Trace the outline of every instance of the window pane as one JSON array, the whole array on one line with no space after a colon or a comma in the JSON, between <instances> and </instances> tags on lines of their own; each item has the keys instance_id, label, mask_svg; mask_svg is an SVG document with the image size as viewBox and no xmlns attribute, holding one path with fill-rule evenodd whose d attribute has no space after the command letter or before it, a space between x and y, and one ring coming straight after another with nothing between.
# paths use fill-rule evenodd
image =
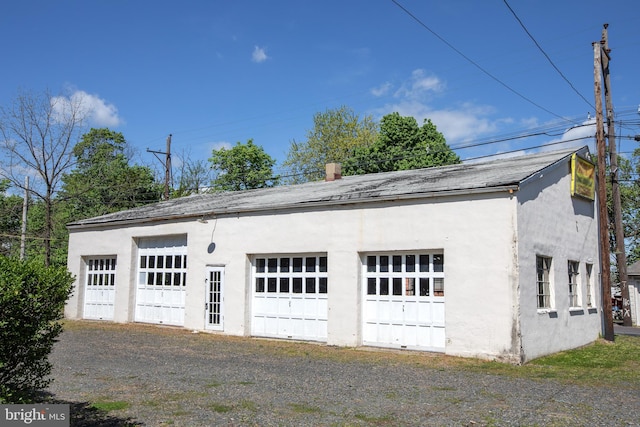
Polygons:
<instances>
[{"instance_id":1,"label":"window pane","mask_svg":"<svg viewBox=\"0 0 640 427\"><path fill-rule=\"evenodd\" d=\"M170 256L166 256L166 260L165 265L167 269L169 269L173 268L173 256L169 255Z\"/></svg>"},{"instance_id":2,"label":"window pane","mask_svg":"<svg viewBox=\"0 0 640 427\"><path fill-rule=\"evenodd\" d=\"M169 273L165 273L164 276L164 285L167 286L171 286L171 276L173 276Z\"/></svg>"},{"instance_id":3,"label":"window pane","mask_svg":"<svg viewBox=\"0 0 640 427\"><path fill-rule=\"evenodd\" d=\"M181 284L181 273L174 273L174 286L180 286Z\"/></svg>"},{"instance_id":4,"label":"window pane","mask_svg":"<svg viewBox=\"0 0 640 427\"><path fill-rule=\"evenodd\" d=\"M415 279L413 278L405 278L405 295L410 296L414 296L415 294Z\"/></svg>"},{"instance_id":5,"label":"window pane","mask_svg":"<svg viewBox=\"0 0 640 427\"><path fill-rule=\"evenodd\" d=\"M320 257L319 260L319 271L322 272L327 272L327 257Z\"/></svg>"},{"instance_id":6,"label":"window pane","mask_svg":"<svg viewBox=\"0 0 640 427\"><path fill-rule=\"evenodd\" d=\"M302 272L302 258L293 258L293 272Z\"/></svg>"},{"instance_id":7,"label":"window pane","mask_svg":"<svg viewBox=\"0 0 640 427\"><path fill-rule=\"evenodd\" d=\"M400 278L393 278L393 295L402 295L402 279Z\"/></svg>"},{"instance_id":8,"label":"window pane","mask_svg":"<svg viewBox=\"0 0 640 427\"><path fill-rule=\"evenodd\" d=\"M186 286L186 272L182 273L182 285L183 287Z\"/></svg>"},{"instance_id":9,"label":"window pane","mask_svg":"<svg viewBox=\"0 0 640 427\"><path fill-rule=\"evenodd\" d=\"M149 256L148 259L148 267L151 268L155 268L155 256Z\"/></svg>"},{"instance_id":10,"label":"window pane","mask_svg":"<svg viewBox=\"0 0 640 427\"><path fill-rule=\"evenodd\" d=\"M256 272L260 273L264 273L265 271L265 262L266 260L262 258L258 258L257 260L256 258ZM180 266L176 265L177 268L180 268L178 267Z\"/></svg>"},{"instance_id":11,"label":"window pane","mask_svg":"<svg viewBox=\"0 0 640 427\"><path fill-rule=\"evenodd\" d=\"M282 293L289 293L289 278L280 278L280 287L279 292Z\"/></svg>"},{"instance_id":12,"label":"window pane","mask_svg":"<svg viewBox=\"0 0 640 427\"><path fill-rule=\"evenodd\" d=\"M387 278L380 278L380 295L389 295L389 279Z\"/></svg>"},{"instance_id":13,"label":"window pane","mask_svg":"<svg viewBox=\"0 0 640 427\"><path fill-rule=\"evenodd\" d=\"M110 286L114 286L115 284L115 274L110 274L109 277L109 284Z\"/></svg>"},{"instance_id":14,"label":"window pane","mask_svg":"<svg viewBox=\"0 0 640 427\"><path fill-rule=\"evenodd\" d=\"M420 287L420 296L428 296L430 295L429 284L429 279L427 278L421 278L419 279Z\"/></svg>"},{"instance_id":15,"label":"window pane","mask_svg":"<svg viewBox=\"0 0 640 427\"><path fill-rule=\"evenodd\" d=\"M419 258L420 268L420 272L429 272L429 255L420 255Z\"/></svg>"},{"instance_id":16,"label":"window pane","mask_svg":"<svg viewBox=\"0 0 640 427\"><path fill-rule=\"evenodd\" d=\"M376 256L367 256L367 272L376 272Z\"/></svg>"},{"instance_id":17,"label":"window pane","mask_svg":"<svg viewBox=\"0 0 640 427\"><path fill-rule=\"evenodd\" d=\"M380 256L380 272L388 272L389 270L389 257L387 256Z\"/></svg>"},{"instance_id":18,"label":"window pane","mask_svg":"<svg viewBox=\"0 0 640 427\"><path fill-rule=\"evenodd\" d=\"M407 255L405 261L406 267L405 267L407 272L414 272L415 270L415 255Z\"/></svg>"},{"instance_id":19,"label":"window pane","mask_svg":"<svg viewBox=\"0 0 640 427\"><path fill-rule=\"evenodd\" d=\"M260 293L264 292L265 288L265 279L263 278L256 278L256 292L260 292Z\"/></svg>"},{"instance_id":20,"label":"window pane","mask_svg":"<svg viewBox=\"0 0 640 427\"><path fill-rule=\"evenodd\" d=\"M392 257L393 263L393 272L401 272L402 270L402 256L399 256L397 255Z\"/></svg>"},{"instance_id":21,"label":"window pane","mask_svg":"<svg viewBox=\"0 0 640 427\"><path fill-rule=\"evenodd\" d=\"M187 268L187 255L184 255L183 258L183 268Z\"/></svg>"},{"instance_id":22,"label":"window pane","mask_svg":"<svg viewBox=\"0 0 640 427\"><path fill-rule=\"evenodd\" d=\"M376 279L374 278L368 278L367 283L368 284L367 289L367 294L370 295L376 295Z\"/></svg>"},{"instance_id":23,"label":"window pane","mask_svg":"<svg viewBox=\"0 0 640 427\"><path fill-rule=\"evenodd\" d=\"M270 277L269 279L268 277L268 282L267 291L270 292L276 292L277 290L277 279L275 278Z\"/></svg>"},{"instance_id":24,"label":"window pane","mask_svg":"<svg viewBox=\"0 0 640 427\"><path fill-rule=\"evenodd\" d=\"M302 293L302 278L293 278L293 293Z\"/></svg>"},{"instance_id":25,"label":"window pane","mask_svg":"<svg viewBox=\"0 0 640 427\"><path fill-rule=\"evenodd\" d=\"M314 257L307 257L305 261L306 267L306 272L315 272L316 262L316 258Z\"/></svg>"},{"instance_id":26,"label":"window pane","mask_svg":"<svg viewBox=\"0 0 640 427\"><path fill-rule=\"evenodd\" d=\"M155 285L160 286L162 285L163 281L163 277L162 273L156 273L155 278Z\"/></svg>"},{"instance_id":27,"label":"window pane","mask_svg":"<svg viewBox=\"0 0 640 427\"><path fill-rule=\"evenodd\" d=\"M306 284L305 293L309 294L314 293L316 292L315 285L315 278L306 278Z\"/></svg>"},{"instance_id":28,"label":"window pane","mask_svg":"<svg viewBox=\"0 0 640 427\"><path fill-rule=\"evenodd\" d=\"M93 270L94 261L91 258L88 262L88 270L91 271ZM141 257L141 267L145 268L144 267L142 258L145 258L144 261L145 265L146 264L146 257Z\"/></svg>"},{"instance_id":29,"label":"window pane","mask_svg":"<svg viewBox=\"0 0 640 427\"><path fill-rule=\"evenodd\" d=\"M434 278L434 296L444 296L444 278Z\"/></svg>"},{"instance_id":30,"label":"window pane","mask_svg":"<svg viewBox=\"0 0 640 427\"><path fill-rule=\"evenodd\" d=\"M320 277L319 280L318 292L324 294L328 293L327 292L327 278L325 277Z\"/></svg>"},{"instance_id":31,"label":"window pane","mask_svg":"<svg viewBox=\"0 0 640 427\"><path fill-rule=\"evenodd\" d=\"M289 272L290 263L290 259L288 258L281 258L280 261L280 271L283 272Z\"/></svg>"},{"instance_id":32,"label":"window pane","mask_svg":"<svg viewBox=\"0 0 640 427\"><path fill-rule=\"evenodd\" d=\"M164 257L162 256L158 256L157 259L157 268L164 268Z\"/></svg>"},{"instance_id":33,"label":"window pane","mask_svg":"<svg viewBox=\"0 0 640 427\"><path fill-rule=\"evenodd\" d=\"M269 258L268 261L268 272L273 273L273 272L277 272L277 258Z\"/></svg>"},{"instance_id":34,"label":"window pane","mask_svg":"<svg viewBox=\"0 0 640 427\"><path fill-rule=\"evenodd\" d=\"M444 259L444 255L442 254L436 254L438 255L433 255L433 258L434 272L443 272Z\"/></svg>"},{"instance_id":35,"label":"window pane","mask_svg":"<svg viewBox=\"0 0 640 427\"><path fill-rule=\"evenodd\" d=\"M154 283L154 274L152 273L147 273L147 280L146 284L149 285L153 285Z\"/></svg>"}]
</instances>

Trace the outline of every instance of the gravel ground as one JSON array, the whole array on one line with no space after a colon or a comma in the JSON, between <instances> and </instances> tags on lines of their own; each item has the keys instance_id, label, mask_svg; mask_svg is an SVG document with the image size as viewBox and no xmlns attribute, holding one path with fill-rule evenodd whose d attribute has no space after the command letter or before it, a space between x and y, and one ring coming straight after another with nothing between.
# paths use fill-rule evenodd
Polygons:
<instances>
[{"instance_id":1,"label":"gravel ground","mask_svg":"<svg viewBox=\"0 0 640 427\"><path fill-rule=\"evenodd\" d=\"M54 381L47 391L53 400L72 404L72 425L83 426L479 426L640 426L640 394L638 390L610 389L597 384L590 387L572 385L554 380L530 380L480 373L442 362L445 357L416 352L367 351L308 344L191 333L183 329L140 325L120 325L95 322L69 322L50 358L54 366L52 376ZM92 410L91 403L125 402L128 407L103 413Z\"/></svg>"}]
</instances>

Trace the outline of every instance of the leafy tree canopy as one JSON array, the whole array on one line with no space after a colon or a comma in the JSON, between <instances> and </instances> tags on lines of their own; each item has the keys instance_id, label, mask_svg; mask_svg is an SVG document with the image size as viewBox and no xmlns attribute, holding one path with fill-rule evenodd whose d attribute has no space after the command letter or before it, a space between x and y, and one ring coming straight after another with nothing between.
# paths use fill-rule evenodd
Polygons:
<instances>
[{"instance_id":1,"label":"leafy tree canopy","mask_svg":"<svg viewBox=\"0 0 640 427\"><path fill-rule=\"evenodd\" d=\"M343 174L350 175L405 170L459 163L460 159L447 144L444 137L430 120L425 120L422 126L418 126L417 121L412 117L404 117L395 112L383 117L380 124L380 131L377 138L372 144L359 146L354 149L353 154L343 165Z\"/></svg>"},{"instance_id":2,"label":"leafy tree canopy","mask_svg":"<svg viewBox=\"0 0 640 427\"><path fill-rule=\"evenodd\" d=\"M255 145L250 138L245 145L239 142L231 149L221 148L212 152L212 156L209 160L217 175L212 182L212 186L215 191L235 191L268 187L272 187L278 183L278 178L273 176L273 168L276 162L273 158L266 153L262 147Z\"/></svg>"},{"instance_id":3,"label":"leafy tree canopy","mask_svg":"<svg viewBox=\"0 0 640 427\"><path fill-rule=\"evenodd\" d=\"M307 140L303 142L292 141L288 154L283 166L291 170L292 177L289 181L296 183L318 180L324 178L325 164L330 163L343 163L356 147L364 146L373 142L378 134L378 127L374 120L369 116L361 118L348 107L343 106L339 108L315 114L313 119L315 127L307 132Z\"/></svg>"}]
</instances>

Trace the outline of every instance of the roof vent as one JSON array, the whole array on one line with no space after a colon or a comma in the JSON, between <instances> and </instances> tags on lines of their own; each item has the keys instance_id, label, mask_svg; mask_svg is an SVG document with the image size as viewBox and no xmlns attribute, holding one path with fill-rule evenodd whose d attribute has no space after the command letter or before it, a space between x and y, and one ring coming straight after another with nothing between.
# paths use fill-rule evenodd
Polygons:
<instances>
[{"instance_id":1,"label":"roof vent","mask_svg":"<svg viewBox=\"0 0 640 427\"><path fill-rule=\"evenodd\" d=\"M330 163L326 164L326 174L325 181L333 181L341 179L342 175L341 174L341 164L337 163Z\"/></svg>"}]
</instances>

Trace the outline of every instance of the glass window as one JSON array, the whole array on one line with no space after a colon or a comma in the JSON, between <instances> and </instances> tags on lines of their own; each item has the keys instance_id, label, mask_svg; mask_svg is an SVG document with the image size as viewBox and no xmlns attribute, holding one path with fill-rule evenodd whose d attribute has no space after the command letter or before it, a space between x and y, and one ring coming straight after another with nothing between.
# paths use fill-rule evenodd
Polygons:
<instances>
[{"instance_id":1,"label":"glass window","mask_svg":"<svg viewBox=\"0 0 640 427\"><path fill-rule=\"evenodd\" d=\"M396 255L395 254L392 258L393 264L393 272L401 272L402 270L402 256Z\"/></svg>"},{"instance_id":2,"label":"glass window","mask_svg":"<svg viewBox=\"0 0 640 427\"><path fill-rule=\"evenodd\" d=\"M305 261L306 268L306 272L315 272L316 266L316 258L314 257L307 257Z\"/></svg>"},{"instance_id":3,"label":"glass window","mask_svg":"<svg viewBox=\"0 0 640 427\"><path fill-rule=\"evenodd\" d=\"M376 272L376 256L367 256L367 272Z\"/></svg>"},{"instance_id":4,"label":"glass window","mask_svg":"<svg viewBox=\"0 0 640 427\"><path fill-rule=\"evenodd\" d=\"M551 308L550 301L550 278L551 258L541 256L537 256L536 259L537 281L536 279L537 287L537 308L542 309Z\"/></svg>"},{"instance_id":5,"label":"glass window","mask_svg":"<svg viewBox=\"0 0 640 427\"><path fill-rule=\"evenodd\" d=\"M327 288L327 278L325 277L321 277L319 278L318 293L323 294L327 294L328 289Z\"/></svg>"},{"instance_id":6,"label":"glass window","mask_svg":"<svg viewBox=\"0 0 640 427\"><path fill-rule=\"evenodd\" d=\"M405 295L410 296L414 296L415 294L415 278L406 278L405 281Z\"/></svg>"},{"instance_id":7,"label":"glass window","mask_svg":"<svg viewBox=\"0 0 640 427\"><path fill-rule=\"evenodd\" d=\"M306 284L305 293L309 294L317 292L316 291L316 282L315 278L311 277L312 278L306 278Z\"/></svg>"},{"instance_id":8,"label":"glass window","mask_svg":"<svg viewBox=\"0 0 640 427\"><path fill-rule=\"evenodd\" d=\"M568 282L569 304L570 307L579 307L579 300L578 283L579 263L575 261L568 261Z\"/></svg>"},{"instance_id":9,"label":"glass window","mask_svg":"<svg viewBox=\"0 0 640 427\"><path fill-rule=\"evenodd\" d=\"M408 253L403 255L368 255L364 257L363 275L366 295L388 296L389 295L409 297L444 297L444 255L440 253Z\"/></svg>"},{"instance_id":10,"label":"glass window","mask_svg":"<svg viewBox=\"0 0 640 427\"><path fill-rule=\"evenodd\" d=\"M319 272L327 272L327 257L319 257Z\"/></svg>"},{"instance_id":11,"label":"glass window","mask_svg":"<svg viewBox=\"0 0 640 427\"><path fill-rule=\"evenodd\" d=\"M158 256L157 259L157 263L156 267L161 269L164 268L164 257L162 256Z\"/></svg>"},{"instance_id":12,"label":"glass window","mask_svg":"<svg viewBox=\"0 0 640 427\"><path fill-rule=\"evenodd\" d=\"M289 293L289 278L280 278L280 293Z\"/></svg>"},{"instance_id":13,"label":"glass window","mask_svg":"<svg viewBox=\"0 0 640 427\"><path fill-rule=\"evenodd\" d=\"M429 278L420 278L420 296L428 296L430 295L429 282Z\"/></svg>"},{"instance_id":14,"label":"glass window","mask_svg":"<svg viewBox=\"0 0 640 427\"><path fill-rule=\"evenodd\" d=\"M271 293L276 292L277 290L277 279L274 277L269 277L267 280L267 291Z\"/></svg>"},{"instance_id":15,"label":"glass window","mask_svg":"<svg viewBox=\"0 0 640 427\"><path fill-rule=\"evenodd\" d=\"M265 272L265 266L266 260L263 258L258 258L255 263L256 267L256 272L261 273Z\"/></svg>"},{"instance_id":16,"label":"glass window","mask_svg":"<svg viewBox=\"0 0 640 427\"><path fill-rule=\"evenodd\" d=\"M381 277L383 278L380 278L380 295L389 295L389 279L385 277Z\"/></svg>"},{"instance_id":17,"label":"glass window","mask_svg":"<svg viewBox=\"0 0 640 427\"><path fill-rule=\"evenodd\" d=\"M293 278L293 293L302 293L302 278L298 277L297 278Z\"/></svg>"},{"instance_id":18,"label":"glass window","mask_svg":"<svg viewBox=\"0 0 640 427\"><path fill-rule=\"evenodd\" d=\"M402 295L402 279L400 278L393 278L393 295Z\"/></svg>"},{"instance_id":19,"label":"glass window","mask_svg":"<svg viewBox=\"0 0 640 427\"><path fill-rule=\"evenodd\" d=\"M434 296L444 296L444 278L435 278L433 279L434 287Z\"/></svg>"},{"instance_id":20,"label":"glass window","mask_svg":"<svg viewBox=\"0 0 640 427\"><path fill-rule=\"evenodd\" d=\"M269 258L267 263L268 267L268 272L271 273L277 272L277 258Z\"/></svg>"},{"instance_id":21,"label":"glass window","mask_svg":"<svg viewBox=\"0 0 640 427\"><path fill-rule=\"evenodd\" d=\"M370 295L376 295L377 293L376 282L376 278L368 278L367 281L367 294Z\"/></svg>"},{"instance_id":22,"label":"glass window","mask_svg":"<svg viewBox=\"0 0 640 427\"><path fill-rule=\"evenodd\" d=\"M433 266L434 272L443 272L444 270L444 255L442 254L435 254L437 255L433 255Z\"/></svg>"},{"instance_id":23,"label":"glass window","mask_svg":"<svg viewBox=\"0 0 640 427\"><path fill-rule=\"evenodd\" d=\"M389 258L390 257L382 255L384 256L380 256L380 272L388 272L389 270Z\"/></svg>"},{"instance_id":24,"label":"glass window","mask_svg":"<svg viewBox=\"0 0 640 427\"><path fill-rule=\"evenodd\" d=\"M406 258L405 262L406 266L405 268L406 272L414 272L415 270L415 255L407 255Z\"/></svg>"},{"instance_id":25,"label":"glass window","mask_svg":"<svg viewBox=\"0 0 640 427\"><path fill-rule=\"evenodd\" d=\"M261 277L257 278L256 279L256 289L255 287L256 292L257 292L261 293L265 291L265 279Z\"/></svg>"},{"instance_id":26,"label":"glass window","mask_svg":"<svg viewBox=\"0 0 640 427\"><path fill-rule=\"evenodd\" d=\"M293 258L293 272L302 272L302 258Z\"/></svg>"},{"instance_id":27,"label":"glass window","mask_svg":"<svg viewBox=\"0 0 640 427\"><path fill-rule=\"evenodd\" d=\"M290 259L288 258L281 258L280 261L280 271L283 272L289 272L290 264Z\"/></svg>"}]
</instances>

